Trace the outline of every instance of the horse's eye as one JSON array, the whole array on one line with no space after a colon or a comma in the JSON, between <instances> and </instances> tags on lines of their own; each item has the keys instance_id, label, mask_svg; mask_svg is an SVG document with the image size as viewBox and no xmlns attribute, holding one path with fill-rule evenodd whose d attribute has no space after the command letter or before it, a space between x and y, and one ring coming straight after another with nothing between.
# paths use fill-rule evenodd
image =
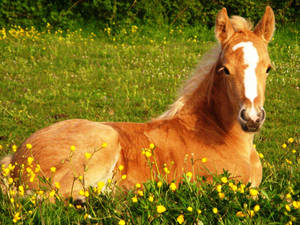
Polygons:
<instances>
[{"instance_id":1,"label":"horse's eye","mask_svg":"<svg viewBox=\"0 0 300 225\"><path fill-rule=\"evenodd\" d=\"M269 73L271 69L271 67L269 66L266 71L266 73Z\"/></svg>"},{"instance_id":2,"label":"horse's eye","mask_svg":"<svg viewBox=\"0 0 300 225\"><path fill-rule=\"evenodd\" d=\"M229 70L225 67L223 67L223 70L226 75L229 75L230 74Z\"/></svg>"}]
</instances>

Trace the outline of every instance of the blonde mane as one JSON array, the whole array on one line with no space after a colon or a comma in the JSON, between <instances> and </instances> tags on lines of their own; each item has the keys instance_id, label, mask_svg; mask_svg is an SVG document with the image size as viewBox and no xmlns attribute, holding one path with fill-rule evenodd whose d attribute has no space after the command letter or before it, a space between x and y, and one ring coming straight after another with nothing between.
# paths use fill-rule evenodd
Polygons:
<instances>
[{"instance_id":1,"label":"blonde mane","mask_svg":"<svg viewBox=\"0 0 300 225\"><path fill-rule=\"evenodd\" d=\"M195 91L200 85L206 76L208 75L212 68L216 63L221 52L221 47L218 43L217 45L213 47L210 51L203 56L195 71L192 76L185 84L181 90L179 96L175 102L169 106L169 110L168 110L158 117L157 119L169 119L175 116L183 107L189 98ZM230 20L235 31L236 32L240 32L252 30L253 26L251 22L239 16L231 16Z\"/></svg>"}]
</instances>

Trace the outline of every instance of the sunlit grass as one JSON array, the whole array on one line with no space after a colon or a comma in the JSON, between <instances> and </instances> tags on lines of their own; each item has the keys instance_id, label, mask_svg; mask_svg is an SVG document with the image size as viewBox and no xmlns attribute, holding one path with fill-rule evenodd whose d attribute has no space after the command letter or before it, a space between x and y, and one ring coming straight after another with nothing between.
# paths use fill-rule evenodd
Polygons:
<instances>
[{"instance_id":1,"label":"sunlit grass","mask_svg":"<svg viewBox=\"0 0 300 225\"><path fill-rule=\"evenodd\" d=\"M15 151L17 146L27 137L36 130L58 121L73 118L85 118L97 121L129 121L144 122L162 113L176 97L177 90L188 77L202 55L214 45L212 30L196 28L167 28L157 31L152 28L132 26L126 27L107 27L104 31L87 32L82 30L70 31L53 30L49 23L43 32L38 31L33 28L25 29L18 27L0 30L0 94L0 155ZM16 190L12 189L14 182L9 175L13 167L1 168L2 177L5 177L7 190L5 194L0 193L0 223L51 224L87 223L112 224L202 224L271 224L296 224L299 220L299 125L300 118L299 111L299 29L293 26L278 30L269 48L275 69L268 76L265 108L267 112L267 119L261 132L256 138L255 143L264 167L263 182L259 189L254 189L232 181L227 173L215 178L214 183L205 183L199 176L194 183L189 179L198 177L189 170L183 177L183 184L150 181L145 184L138 184L127 195L118 190L114 193L100 193L104 185L81 191L81 195L87 197L87 203L81 206L75 202L65 203L58 194L60 183L56 184L46 190L38 190L29 196L25 195L27 189L25 185L18 186ZM31 179L38 179L35 175L39 169L35 166L25 171ZM155 153L150 150L140 151L148 158L154 157ZM35 160L28 157L27 162L30 167ZM167 176L169 168L165 167L161 173ZM56 204L50 203L47 198L56 198ZM76 146L70 146L70 152L76 151ZM93 155L85 154L86 160L90 159Z\"/></svg>"}]
</instances>

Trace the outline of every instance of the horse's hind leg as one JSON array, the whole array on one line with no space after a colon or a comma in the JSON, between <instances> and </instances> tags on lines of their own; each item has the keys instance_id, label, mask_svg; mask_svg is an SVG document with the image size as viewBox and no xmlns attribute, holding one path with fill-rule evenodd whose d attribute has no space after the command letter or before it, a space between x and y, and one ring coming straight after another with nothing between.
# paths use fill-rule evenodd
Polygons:
<instances>
[{"instance_id":1,"label":"horse's hind leg","mask_svg":"<svg viewBox=\"0 0 300 225\"><path fill-rule=\"evenodd\" d=\"M105 183L112 178L114 169L119 158L121 148L119 143L118 134L114 129L107 125L99 123L95 123L95 127L93 129L93 140L89 140L90 147L86 149L79 149L74 151L78 153L74 157L74 161L67 166L70 167L54 179L60 182L62 189L61 195L68 197L71 196L75 199L81 199L84 197L79 194L81 190L85 189L86 191L89 186L96 186L99 181ZM90 158L86 157L85 153L89 153ZM106 147L101 146L103 143L107 143ZM94 143L91 147L91 142Z\"/></svg>"}]
</instances>

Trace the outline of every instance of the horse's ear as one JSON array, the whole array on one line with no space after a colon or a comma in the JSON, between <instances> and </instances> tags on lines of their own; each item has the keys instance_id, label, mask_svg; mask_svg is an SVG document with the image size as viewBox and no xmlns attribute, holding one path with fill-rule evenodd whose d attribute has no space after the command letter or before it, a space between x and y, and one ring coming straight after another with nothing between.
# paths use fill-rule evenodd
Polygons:
<instances>
[{"instance_id":1,"label":"horse's ear","mask_svg":"<svg viewBox=\"0 0 300 225\"><path fill-rule=\"evenodd\" d=\"M267 6L264 15L257 25L256 26L254 30L254 32L257 36L261 37L264 41L268 43L272 38L275 28L275 18L274 13L271 7L269 6Z\"/></svg>"},{"instance_id":2,"label":"horse's ear","mask_svg":"<svg viewBox=\"0 0 300 225\"><path fill-rule=\"evenodd\" d=\"M234 30L232 25L228 17L226 8L222 8L224 9L220 10L216 18L216 20L215 33L216 37L221 44L225 43L234 33Z\"/></svg>"}]
</instances>

